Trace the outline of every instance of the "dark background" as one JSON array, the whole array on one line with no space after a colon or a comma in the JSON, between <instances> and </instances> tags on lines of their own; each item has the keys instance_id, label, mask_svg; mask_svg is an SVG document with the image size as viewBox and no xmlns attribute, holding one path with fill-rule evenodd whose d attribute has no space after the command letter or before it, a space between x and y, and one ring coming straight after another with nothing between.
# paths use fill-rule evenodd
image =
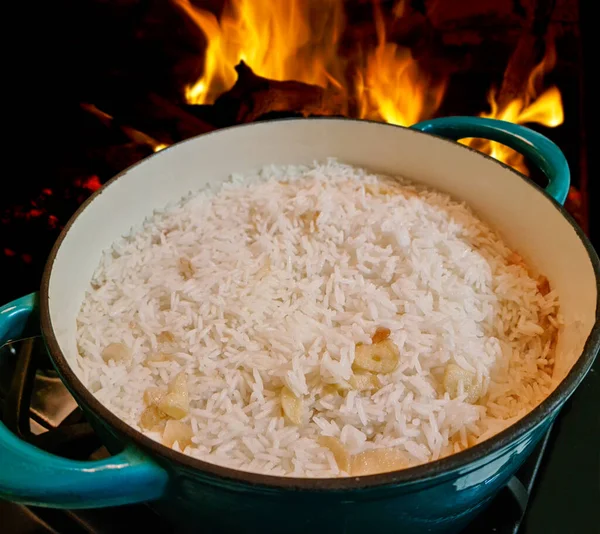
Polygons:
<instances>
[{"instance_id":1,"label":"dark background","mask_svg":"<svg viewBox=\"0 0 600 534\"><path fill-rule=\"evenodd\" d=\"M63 2L12 6L18 12L3 20L11 44L4 52L6 59L4 85L9 94L4 97L3 116L5 169L0 180L0 213L19 203L26 203L40 189L39 184L46 182L52 188L55 180L65 180L77 175L78 153L85 144L86 126L78 122L75 110L81 91L93 93L97 90L86 76L91 61L101 61L107 46L120 47L120 42L111 42L112 28L107 28L107 37L97 42L96 55L79 51L68 30L78 24L78 17L82 16L83 2ZM593 370L565 407L555 426L521 534L596 534L600 531L600 364L597 360ZM17 235L13 226L0 224L0 303L39 289L41 268L59 229L48 231L45 226ZM599 175L596 137L597 95L596 12L592 1L581 1L580 8L585 82L577 98L583 101L580 134L587 149L586 165L588 174L589 234L596 247L600 246L598 227L598 183ZM84 187L73 187L71 200L61 203L60 219L65 222L81 200L92 192ZM34 256L30 262L12 260L1 252L6 247ZM157 66L169 60L159 49L148 61L156 61ZM57 168L64 174L56 176ZM194 48L187 51L196 55Z\"/></svg>"}]
</instances>

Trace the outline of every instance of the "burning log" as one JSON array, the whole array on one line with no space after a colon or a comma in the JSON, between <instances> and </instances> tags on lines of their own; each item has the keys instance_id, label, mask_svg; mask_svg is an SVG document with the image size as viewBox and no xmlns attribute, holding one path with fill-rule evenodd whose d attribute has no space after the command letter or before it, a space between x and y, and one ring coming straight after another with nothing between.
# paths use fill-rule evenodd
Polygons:
<instances>
[{"instance_id":1,"label":"burning log","mask_svg":"<svg viewBox=\"0 0 600 534\"><path fill-rule=\"evenodd\" d=\"M537 9L533 12L530 26L521 36L506 68L502 85L498 93L498 104L500 109L507 107L509 103L522 95L528 88L531 78L531 70L539 61L544 54L545 48L553 36L547 34L555 5L555 0L540 0L536 5ZM554 62L553 58L547 68L552 69Z\"/></svg>"},{"instance_id":2,"label":"burning log","mask_svg":"<svg viewBox=\"0 0 600 534\"><path fill-rule=\"evenodd\" d=\"M130 139L133 145L137 146L146 147L154 151L164 148L164 145L146 134L128 126L119 124L117 120L108 114L102 111L92 104L83 103L79 106L84 110L93 115L103 124L110 129L114 129L120 132Z\"/></svg>"},{"instance_id":3,"label":"burning log","mask_svg":"<svg viewBox=\"0 0 600 534\"><path fill-rule=\"evenodd\" d=\"M213 111L225 124L245 123L257 120L267 114L280 113L284 112L291 115L312 116L328 116L345 115L347 111L347 98L343 92L335 88L330 87L326 88L297 81L279 81L271 80L256 75L242 60L235 68L238 78L234 86L216 100Z\"/></svg>"},{"instance_id":4,"label":"burning log","mask_svg":"<svg viewBox=\"0 0 600 534\"><path fill-rule=\"evenodd\" d=\"M174 104L157 94L151 93L147 95L147 106L144 106L144 110L148 115L142 114L148 118L148 122L152 124L163 121L164 122L172 123L173 131L178 141L214 130L214 126L205 122L183 110L182 108ZM144 128L140 128L145 132Z\"/></svg>"},{"instance_id":5,"label":"burning log","mask_svg":"<svg viewBox=\"0 0 600 534\"><path fill-rule=\"evenodd\" d=\"M121 90L117 98L100 99L97 103L103 111L118 119L122 129L130 129L124 133L135 142L145 142L149 139L158 144L167 146L179 141L214 130L214 126L193 115L178 105L153 92L140 90L136 91L132 89L129 93L125 93ZM147 140L145 141L135 134L133 139L131 133L141 134Z\"/></svg>"}]
</instances>

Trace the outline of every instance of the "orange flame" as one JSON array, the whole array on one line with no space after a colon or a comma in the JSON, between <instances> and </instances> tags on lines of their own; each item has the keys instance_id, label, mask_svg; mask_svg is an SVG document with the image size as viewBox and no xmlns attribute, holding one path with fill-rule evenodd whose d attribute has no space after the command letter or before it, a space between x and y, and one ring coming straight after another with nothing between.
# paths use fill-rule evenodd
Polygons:
<instances>
[{"instance_id":1,"label":"orange flame","mask_svg":"<svg viewBox=\"0 0 600 534\"><path fill-rule=\"evenodd\" d=\"M490 105L490 112L479 114L483 117L499 119L518 124L536 123L548 127L556 127L563 123L564 117L561 94L557 87L553 86L540 93L539 89L546 73L554 67L556 60L556 53L553 39L548 39L545 56L533 70L527 79L526 86L519 92L517 97L507 100L499 89L492 88L488 95L488 101ZM463 142L507 164L525 174L529 173L523 156L509 148L496 142L477 139L467 139Z\"/></svg>"},{"instance_id":2,"label":"orange flame","mask_svg":"<svg viewBox=\"0 0 600 534\"><path fill-rule=\"evenodd\" d=\"M236 80L235 67L242 59L257 75L280 81L295 80L317 85L325 86L329 83L339 84L329 69L336 70L339 66L337 43L343 27L343 6L339 0L323 0L311 3L300 0L273 1L267 0L238 0L227 3L219 21L212 13L196 7L188 0L175 0L176 4L191 17L206 36L208 43L205 58L204 74L198 82L186 89L186 101L195 104L212 103L220 94L232 87Z\"/></svg>"},{"instance_id":3,"label":"orange flame","mask_svg":"<svg viewBox=\"0 0 600 534\"><path fill-rule=\"evenodd\" d=\"M359 102L359 118L381 119L392 124L408 126L426 118L430 118L438 109L446 90L447 76L437 81L425 72L413 57L410 50L387 41L385 24L379 1L374 0L374 9L377 43L375 50L368 55L364 75L358 73L357 94ZM394 16L401 17L404 11L404 0L400 0L394 7Z\"/></svg>"}]
</instances>

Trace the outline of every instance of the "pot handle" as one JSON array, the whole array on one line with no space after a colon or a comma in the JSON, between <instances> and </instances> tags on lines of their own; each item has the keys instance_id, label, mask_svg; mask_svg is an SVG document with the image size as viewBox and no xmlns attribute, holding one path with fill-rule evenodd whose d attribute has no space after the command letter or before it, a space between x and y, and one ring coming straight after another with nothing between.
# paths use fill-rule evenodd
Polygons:
<instances>
[{"instance_id":1,"label":"pot handle","mask_svg":"<svg viewBox=\"0 0 600 534\"><path fill-rule=\"evenodd\" d=\"M425 121L415 124L411 128L427 133L447 138L456 141L466 138L481 138L498 142L520 153L539 168L547 178L549 183L545 189L546 193L562 205L566 200L570 184L570 170L564 154L551 140L532 129L505 121L487 118L460 116L439 118Z\"/></svg>"},{"instance_id":2,"label":"pot handle","mask_svg":"<svg viewBox=\"0 0 600 534\"><path fill-rule=\"evenodd\" d=\"M129 447L117 455L98 461L77 461L63 458L46 452L18 438L0 421L0 498L25 504L58 508L94 508L135 503L157 499L163 495L167 484L168 475L163 469L133 447ZM0 347L9 342L40 334L38 304L40 295L33 293L0 307Z\"/></svg>"}]
</instances>

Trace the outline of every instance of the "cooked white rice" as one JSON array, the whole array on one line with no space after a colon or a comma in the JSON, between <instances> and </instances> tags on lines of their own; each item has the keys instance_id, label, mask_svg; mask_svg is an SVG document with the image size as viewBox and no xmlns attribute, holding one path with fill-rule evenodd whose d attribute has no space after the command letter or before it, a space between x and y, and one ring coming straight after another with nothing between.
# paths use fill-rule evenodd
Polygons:
<instances>
[{"instance_id":1,"label":"cooked white rice","mask_svg":"<svg viewBox=\"0 0 600 534\"><path fill-rule=\"evenodd\" d=\"M165 389L183 371L189 392L189 412L181 419L193 436L183 452L209 462L253 472L304 477L332 477L405 467L434 460L488 438L529 411L549 394L558 322L557 295L467 207L445 195L331 160L311 167L270 167L248 177L235 176L218 191L201 191L146 221L142 230L116 243L103 256L78 316L78 342L83 381L104 405L129 424L160 442L164 421L152 430L140 427L144 391L153 386ZM395 371L377 375L378 389L359 391L349 386L357 344L369 345L377 328L387 328L400 357ZM373 448L396 454L393 461L357 471L351 462ZM468 398L464 380L451 392L444 378L451 363L463 369L478 394L476 402ZM282 412L281 393L283 386L297 399L302 421L296 425ZM127 347L131 358L103 360L103 350L113 342ZM325 445L322 436L338 437L343 449ZM351 464L339 460L346 453Z\"/></svg>"}]
</instances>

